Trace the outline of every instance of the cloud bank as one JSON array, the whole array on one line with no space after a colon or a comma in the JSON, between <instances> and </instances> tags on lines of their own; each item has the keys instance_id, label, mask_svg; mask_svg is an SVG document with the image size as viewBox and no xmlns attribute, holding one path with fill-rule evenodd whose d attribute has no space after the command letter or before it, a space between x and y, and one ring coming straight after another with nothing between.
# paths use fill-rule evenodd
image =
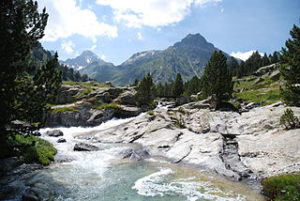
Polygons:
<instances>
[{"instance_id":1,"label":"cloud bank","mask_svg":"<svg viewBox=\"0 0 300 201\"><path fill-rule=\"evenodd\" d=\"M104 6L108 6L112 8L115 21L120 22L120 23L124 22L126 26L131 27L139 28L143 26L157 27L169 25L181 21L189 14L190 10L193 5L198 5L202 6L210 2L218 2L223 0L174 0L170 1L166 0L128 0L124 1L116 0L96 0L97 4Z\"/></svg>"},{"instance_id":2,"label":"cloud bank","mask_svg":"<svg viewBox=\"0 0 300 201\"><path fill-rule=\"evenodd\" d=\"M238 58L244 61L245 61L256 51L258 50L249 50L251 51L243 52L232 52L230 55L236 58ZM259 53L262 57L264 54L260 52Z\"/></svg>"},{"instance_id":3,"label":"cloud bank","mask_svg":"<svg viewBox=\"0 0 300 201\"><path fill-rule=\"evenodd\" d=\"M48 21L45 32L45 36L42 41L55 41L61 38L67 38L73 35L77 34L88 38L94 41L96 41L97 36L118 37L118 30L116 26L111 25L98 21L96 14L92 10L88 9L83 9L77 4L76 0L64 0L60 1L54 0L38 0L40 10L41 9L46 6L47 12L50 15Z\"/></svg>"}]
</instances>

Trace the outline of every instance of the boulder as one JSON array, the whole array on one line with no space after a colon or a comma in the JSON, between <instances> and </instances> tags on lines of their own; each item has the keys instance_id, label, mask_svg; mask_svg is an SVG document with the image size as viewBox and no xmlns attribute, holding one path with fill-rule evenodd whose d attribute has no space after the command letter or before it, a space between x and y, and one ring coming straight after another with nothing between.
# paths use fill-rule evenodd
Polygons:
<instances>
[{"instance_id":1,"label":"boulder","mask_svg":"<svg viewBox=\"0 0 300 201\"><path fill-rule=\"evenodd\" d=\"M254 74L254 75L261 76L267 73L271 72L275 70L280 66L276 63L277 64L273 64L266 66L264 66L258 69Z\"/></svg>"},{"instance_id":2,"label":"boulder","mask_svg":"<svg viewBox=\"0 0 300 201\"><path fill-rule=\"evenodd\" d=\"M63 132L61 130L55 129L56 130L51 130L46 132L46 136L47 135L51 137L58 137L63 136Z\"/></svg>"},{"instance_id":3,"label":"boulder","mask_svg":"<svg viewBox=\"0 0 300 201\"><path fill-rule=\"evenodd\" d=\"M84 143L76 143L73 149L75 151L97 151L100 149L96 146Z\"/></svg>"},{"instance_id":4,"label":"boulder","mask_svg":"<svg viewBox=\"0 0 300 201\"><path fill-rule=\"evenodd\" d=\"M126 92L122 93L118 99L118 101L121 103L119 104L128 105L135 106L136 104L136 93L132 91L124 91Z\"/></svg>"},{"instance_id":5,"label":"boulder","mask_svg":"<svg viewBox=\"0 0 300 201\"><path fill-rule=\"evenodd\" d=\"M150 155L146 149L141 147L140 148L134 149L127 149L121 152L120 153L120 154L123 159L126 158L131 158L129 159L139 161L150 157Z\"/></svg>"},{"instance_id":6,"label":"boulder","mask_svg":"<svg viewBox=\"0 0 300 201\"><path fill-rule=\"evenodd\" d=\"M125 90L122 88L109 88L107 91L112 97L116 98Z\"/></svg>"},{"instance_id":7,"label":"boulder","mask_svg":"<svg viewBox=\"0 0 300 201\"><path fill-rule=\"evenodd\" d=\"M67 140L63 138L59 138L57 141L57 143L65 143L66 141Z\"/></svg>"},{"instance_id":8,"label":"boulder","mask_svg":"<svg viewBox=\"0 0 300 201\"><path fill-rule=\"evenodd\" d=\"M62 104L71 103L75 101L76 99L76 95L80 94L85 88L81 86L77 85L72 86L70 85L62 85L60 89L57 96L56 101L57 104Z\"/></svg>"}]
</instances>

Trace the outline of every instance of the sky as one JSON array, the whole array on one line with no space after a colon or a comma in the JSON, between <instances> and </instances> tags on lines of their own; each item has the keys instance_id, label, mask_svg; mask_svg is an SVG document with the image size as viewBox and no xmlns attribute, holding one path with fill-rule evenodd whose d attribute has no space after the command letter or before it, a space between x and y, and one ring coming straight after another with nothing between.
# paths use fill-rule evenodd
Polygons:
<instances>
[{"instance_id":1,"label":"sky","mask_svg":"<svg viewBox=\"0 0 300 201\"><path fill-rule=\"evenodd\" d=\"M48 23L45 31L45 35L41 41L45 49L57 51L61 60L78 56L83 50L91 50L104 60L119 65L135 53L148 50L162 50L181 40L190 33L199 33L218 48L227 53L244 60L255 50L269 54L279 50L284 46L286 40L290 37L289 32L295 23L298 27L300 23L300 0L294 0L58 0L38 0L39 9L45 7L49 16Z\"/></svg>"}]
</instances>

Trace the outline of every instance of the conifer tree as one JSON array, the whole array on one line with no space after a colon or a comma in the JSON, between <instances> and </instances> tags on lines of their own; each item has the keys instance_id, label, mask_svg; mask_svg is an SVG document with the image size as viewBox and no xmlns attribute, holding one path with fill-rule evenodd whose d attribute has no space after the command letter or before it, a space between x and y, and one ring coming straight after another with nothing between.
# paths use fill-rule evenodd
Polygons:
<instances>
[{"instance_id":1,"label":"conifer tree","mask_svg":"<svg viewBox=\"0 0 300 201\"><path fill-rule=\"evenodd\" d=\"M139 84L137 88L137 101L138 105L142 106L144 105L148 106L152 104L154 100L155 96L155 86L153 82L152 75L151 77L150 73L142 79Z\"/></svg>"},{"instance_id":2,"label":"conifer tree","mask_svg":"<svg viewBox=\"0 0 300 201\"><path fill-rule=\"evenodd\" d=\"M183 81L180 73L177 73L177 75L174 83L173 94L175 97L179 97L183 94L184 90L183 85Z\"/></svg>"},{"instance_id":3,"label":"conifer tree","mask_svg":"<svg viewBox=\"0 0 300 201\"><path fill-rule=\"evenodd\" d=\"M285 65L282 66L281 71L281 72L283 76L286 81L286 85L282 90L281 88L281 93L286 104L293 106L300 106L300 28L295 25L294 25L291 31L290 32L291 37L292 35L292 39L288 39L286 42L286 48L282 48L282 54L283 52L282 58Z\"/></svg>"},{"instance_id":4,"label":"conifer tree","mask_svg":"<svg viewBox=\"0 0 300 201\"><path fill-rule=\"evenodd\" d=\"M0 142L4 140L7 133L6 128L7 124L14 118L15 106L16 90L19 86L23 76L26 81L29 77L23 74L29 67L30 52L34 45L36 45L38 39L42 38L44 34L44 30L47 22L48 15L44 9L40 14L37 8L38 7L37 2L30 0L1 0L0 3L0 59L1 70L0 75L0 118ZM27 84L23 84L24 87Z\"/></svg>"},{"instance_id":5,"label":"conifer tree","mask_svg":"<svg viewBox=\"0 0 300 201\"><path fill-rule=\"evenodd\" d=\"M206 97L211 96L212 96L213 100L213 104L215 105L215 109L221 107L223 102L231 96L233 87L232 83L232 79L227 68L226 60L227 60L224 54L220 51L215 51L211 57L208 63L205 68L203 77L202 78L203 85L202 90L204 94Z\"/></svg>"}]
</instances>

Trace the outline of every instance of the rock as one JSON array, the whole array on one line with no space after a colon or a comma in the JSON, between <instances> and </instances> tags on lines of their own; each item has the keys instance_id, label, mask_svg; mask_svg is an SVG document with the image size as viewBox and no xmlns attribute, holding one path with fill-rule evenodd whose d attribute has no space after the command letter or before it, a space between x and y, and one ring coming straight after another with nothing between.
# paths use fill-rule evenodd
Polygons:
<instances>
[{"instance_id":1,"label":"rock","mask_svg":"<svg viewBox=\"0 0 300 201\"><path fill-rule=\"evenodd\" d=\"M126 158L131 158L129 159L139 161L150 157L150 155L147 150L141 147L137 149L128 149L121 152L120 153L120 154L123 159Z\"/></svg>"},{"instance_id":2,"label":"rock","mask_svg":"<svg viewBox=\"0 0 300 201\"><path fill-rule=\"evenodd\" d=\"M185 108L190 109L206 109L210 108L210 104L206 101L208 100L205 100L201 101L188 103L182 106Z\"/></svg>"},{"instance_id":3,"label":"rock","mask_svg":"<svg viewBox=\"0 0 300 201\"><path fill-rule=\"evenodd\" d=\"M91 115L89 119L86 122L86 124L91 125L89 126L97 125L101 124L103 122L113 118L115 116L116 112L116 110L112 109L99 110L91 109L90 111Z\"/></svg>"},{"instance_id":4,"label":"rock","mask_svg":"<svg viewBox=\"0 0 300 201\"><path fill-rule=\"evenodd\" d=\"M119 110L117 111L116 116L119 118L126 118L133 117L139 115L141 112L146 111L142 109L137 107L124 107L124 106Z\"/></svg>"},{"instance_id":5,"label":"rock","mask_svg":"<svg viewBox=\"0 0 300 201\"><path fill-rule=\"evenodd\" d=\"M276 70L272 72L271 73L269 76L271 80L275 81L279 80L281 74L279 70Z\"/></svg>"},{"instance_id":6,"label":"rock","mask_svg":"<svg viewBox=\"0 0 300 201\"><path fill-rule=\"evenodd\" d=\"M76 99L76 95L80 94L81 92L85 90L85 88L81 86L77 85L72 85L74 86L68 85L62 85L60 89L57 96L56 101L57 104L62 104L71 103L75 101Z\"/></svg>"},{"instance_id":7,"label":"rock","mask_svg":"<svg viewBox=\"0 0 300 201\"><path fill-rule=\"evenodd\" d=\"M265 80L261 77L257 78L254 82L254 84L257 84L264 81Z\"/></svg>"},{"instance_id":8,"label":"rock","mask_svg":"<svg viewBox=\"0 0 300 201\"><path fill-rule=\"evenodd\" d=\"M126 91L120 95L118 99L118 101L120 104L127 105L136 106L136 93L132 91Z\"/></svg>"},{"instance_id":9,"label":"rock","mask_svg":"<svg viewBox=\"0 0 300 201\"><path fill-rule=\"evenodd\" d=\"M265 74L273 71L278 68L279 68L279 67L278 63L274 64L273 64L259 68L254 74L254 75L259 76L261 76Z\"/></svg>"},{"instance_id":10,"label":"rock","mask_svg":"<svg viewBox=\"0 0 300 201\"><path fill-rule=\"evenodd\" d=\"M12 158L1 159L0 162L0 175L4 175L5 174L9 171L13 170L14 169L22 164L23 164L24 161L17 157L10 157Z\"/></svg>"},{"instance_id":11,"label":"rock","mask_svg":"<svg viewBox=\"0 0 300 201\"><path fill-rule=\"evenodd\" d=\"M110 103L112 100L113 98L114 97L107 92L103 92L105 93L95 94L91 94L90 97L94 97L99 101L106 103Z\"/></svg>"},{"instance_id":12,"label":"rock","mask_svg":"<svg viewBox=\"0 0 300 201\"><path fill-rule=\"evenodd\" d=\"M63 138L59 138L57 141L57 143L65 143L66 141L67 140Z\"/></svg>"},{"instance_id":13,"label":"rock","mask_svg":"<svg viewBox=\"0 0 300 201\"><path fill-rule=\"evenodd\" d=\"M100 149L96 146L84 143L79 143L75 144L75 145L73 149L75 151L97 151Z\"/></svg>"},{"instance_id":14,"label":"rock","mask_svg":"<svg viewBox=\"0 0 300 201\"><path fill-rule=\"evenodd\" d=\"M51 197L52 197L51 193L52 194L47 188L31 187L27 189L26 189L22 197L22 201L43 201L52 200ZM36 185L38 186L37 183Z\"/></svg>"},{"instance_id":15,"label":"rock","mask_svg":"<svg viewBox=\"0 0 300 201\"><path fill-rule=\"evenodd\" d=\"M63 132L61 130L55 129L56 130L51 130L46 132L46 136L47 135L51 137L58 137L63 136Z\"/></svg>"},{"instance_id":16,"label":"rock","mask_svg":"<svg viewBox=\"0 0 300 201\"><path fill-rule=\"evenodd\" d=\"M107 91L112 97L117 98L124 90L124 88L109 88Z\"/></svg>"}]
</instances>

